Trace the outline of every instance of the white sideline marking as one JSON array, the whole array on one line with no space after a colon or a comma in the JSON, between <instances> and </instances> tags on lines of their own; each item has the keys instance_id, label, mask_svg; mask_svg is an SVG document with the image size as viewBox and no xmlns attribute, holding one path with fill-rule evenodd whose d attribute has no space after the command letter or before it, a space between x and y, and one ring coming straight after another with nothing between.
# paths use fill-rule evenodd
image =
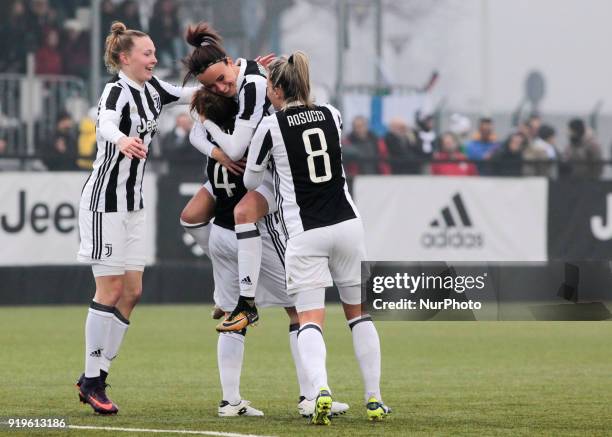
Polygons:
<instances>
[{"instance_id":1,"label":"white sideline marking","mask_svg":"<svg viewBox=\"0 0 612 437\"><path fill-rule=\"evenodd\" d=\"M271 436L266 436L249 434L245 434L222 432L208 431L186 430L155 429L128 428L114 427L86 426L70 425L66 428L71 429L94 430L129 432L167 433L176 434L204 435L228 437L273 437Z\"/></svg>"}]
</instances>

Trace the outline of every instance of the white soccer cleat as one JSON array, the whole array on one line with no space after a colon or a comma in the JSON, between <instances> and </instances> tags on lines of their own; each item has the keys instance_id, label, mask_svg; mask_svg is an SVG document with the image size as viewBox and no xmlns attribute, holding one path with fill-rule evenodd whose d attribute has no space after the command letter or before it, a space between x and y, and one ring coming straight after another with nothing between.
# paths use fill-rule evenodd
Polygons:
<instances>
[{"instance_id":1,"label":"white soccer cleat","mask_svg":"<svg viewBox=\"0 0 612 437\"><path fill-rule=\"evenodd\" d=\"M300 395L300 400L298 404L298 413L304 417L310 417L314 413L315 405L315 399L310 400ZM345 414L349 408L349 405L345 403L333 401L331 409L331 416L335 416Z\"/></svg>"},{"instance_id":2,"label":"white soccer cleat","mask_svg":"<svg viewBox=\"0 0 612 437\"><path fill-rule=\"evenodd\" d=\"M245 400L241 400L237 405L233 405L224 400L220 402L218 410L218 416L221 417L253 416L258 417L264 416L263 412L252 407L250 407L250 401Z\"/></svg>"}]
</instances>

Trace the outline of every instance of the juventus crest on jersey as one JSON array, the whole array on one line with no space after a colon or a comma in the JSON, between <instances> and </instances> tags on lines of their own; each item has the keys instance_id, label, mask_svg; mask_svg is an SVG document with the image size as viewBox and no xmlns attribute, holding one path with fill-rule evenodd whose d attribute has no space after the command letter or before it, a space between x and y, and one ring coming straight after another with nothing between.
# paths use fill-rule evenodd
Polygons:
<instances>
[{"instance_id":1,"label":"juventus crest on jersey","mask_svg":"<svg viewBox=\"0 0 612 437\"><path fill-rule=\"evenodd\" d=\"M328 226L358 217L358 214L348 190L342 163L340 139L341 135L341 122L340 113L331 105L309 107L303 106L291 106L270 116L263 118L252 140L247 167L256 172L264 171L269 161L273 171L278 207L282 219L290 238L304 231L324 226ZM252 156L256 157L253 163Z\"/></svg>"},{"instance_id":2,"label":"juventus crest on jersey","mask_svg":"<svg viewBox=\"0 0 612 437\"><path fill-rule=\"evenodd\" d=\"M98 113L96 138L97 142L97 153L92 172L83 189L80 207L92 211L105 212L132 211L144 208L142 184L147 159L129 159L121 153L116 143L122 136L139 137L147 149L157 130L157 121L163 107L171 103L188 103L195 89L177 87L154 77L142 86L129 79L126 75L121 72L108 82L98 103Z\"/></svg>"}]
</instances>

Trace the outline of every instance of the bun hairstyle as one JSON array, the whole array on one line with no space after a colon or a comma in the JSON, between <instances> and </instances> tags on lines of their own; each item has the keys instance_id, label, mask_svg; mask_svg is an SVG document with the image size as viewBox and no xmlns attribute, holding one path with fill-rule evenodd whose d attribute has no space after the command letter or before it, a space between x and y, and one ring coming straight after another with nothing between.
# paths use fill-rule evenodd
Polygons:
<instances>
[{"instance_id":1,"label":"bun hairstyle","mask_svg":"<svg viewBox=\"0 0 612 437\"><path fill-rule=\"evenodd\" d=\"M208 67L221 61L227 62L227 54L222 44L222 39L209 23L201 22L199 24L188 27L185 38L188 43L194 48L191 53L182 60L183 63L187 69L187 73L184 79L185 84L191 77L195 77L204 72Z\"/></svg>"},{"instance_id":2,"label":"bun hairstyle","mask_svg":"<svg viewBox=\"0 0 612 437\"><path fill-rule=\"evenodd\" d=\"M269 79L274 87L281 87L284 93L286 103L297 102L309 107L313 106L310 94L309 62L307 55L301 51L296 51L288 57L283 56L274 60L269 66Z\"/></svg>"},{"instance_id":3,"label":"bun hairstyle","mask_svg":"<svg viewBox=\"0 0 612 437\"><path fill-rule=\"evenodd\" d=\"M228 129L233 128L234 122L234 118L238 112L238 105L235 99L222 96L214 93L201 86L193 97L190 107L191 111L194 111L200 115L204 116L223 128Z\"/></svg>"},{"instance_id":4,"label":"bun hairstyle","mask_svg":"<svg viewBox=\"0 0 612 437\"><path fill-rule=\"evenodd\" d=\"M137 30L127 29L124 23L118 21L114 21L111 26L110 33L106 38L105 47L104 59L107 70L111 73L116 73L120 70L121 66L119 55L123 52L129 53L134 44L133 39L140 37L149 37L146 33Z\"/></svg>"}]
</instances>

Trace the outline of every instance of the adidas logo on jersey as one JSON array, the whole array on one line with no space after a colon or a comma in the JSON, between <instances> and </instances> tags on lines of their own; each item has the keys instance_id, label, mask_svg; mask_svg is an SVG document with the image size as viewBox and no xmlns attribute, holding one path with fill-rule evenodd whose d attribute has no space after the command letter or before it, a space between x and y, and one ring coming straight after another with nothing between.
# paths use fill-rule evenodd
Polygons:
<instances>
[{"instance_id":1,"label":"adidas logo on jersey","mask_svg":"<svg viewBox=\"0 0 612 437\"><path fill-rule=\"evenodd\" d=\"M484 244L484 238L481 232L473 231L473 224L462 198L459 192L452 197L452 204L441 209L440 214L442 215L429 222L430 230L422 234L421 239L421 244L426 248L442 249L447 248L455 248L472 249L481 248Z\"/></svg>"},{"instance_id":2,"label":"adidas logo on jersey","mask_svg":"<svg viewBox=\"0 0 612 437\"><path fill-rule=\"evenodd\" d=\"M90 357L97 357L97 358L101 357L101 350L103 349L98 349L96 350L95 350L90 353Z\"/></svg>"},{"instance_id":3,"label":"adidas logo on jersey","mask_svg":"<svg viewBox=\"0 0 612 437\"><path fill-rule=\"evenodd\" d=\"M246 285L252 285L252 284L251 280L249 276L247 276L241 280L240 283Z\"/></svg>"}]
</instances>

